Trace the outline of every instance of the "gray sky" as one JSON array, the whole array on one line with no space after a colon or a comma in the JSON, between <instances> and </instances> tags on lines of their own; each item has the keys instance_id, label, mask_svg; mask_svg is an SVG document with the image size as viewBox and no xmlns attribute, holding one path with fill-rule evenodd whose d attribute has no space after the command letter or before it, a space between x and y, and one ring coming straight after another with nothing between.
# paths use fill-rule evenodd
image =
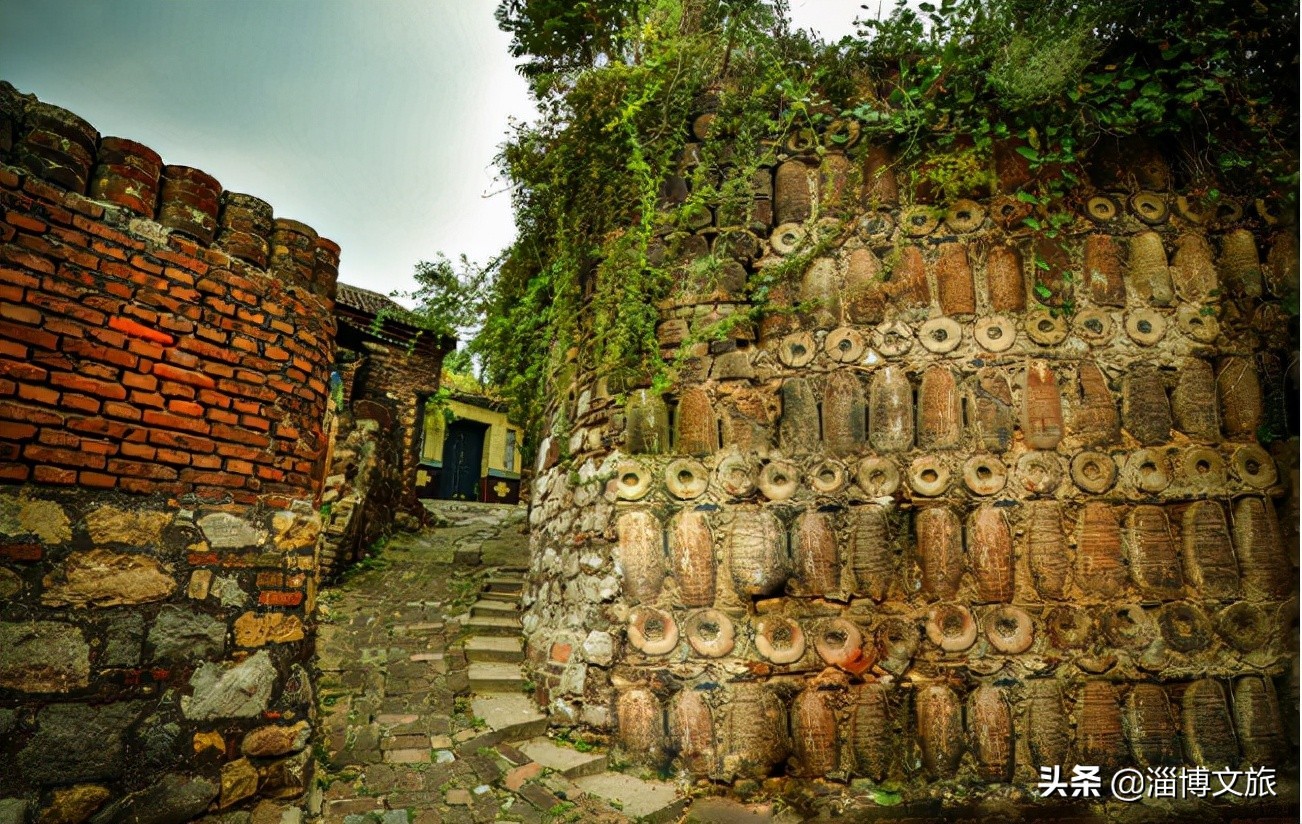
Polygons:
<instances>
[{"instance_id":1,"label":"gray sky","mask_svg":"<svg viewBox=\"0 0 1302 824\"><path fill-rule=\"evenodd\" d=\"M511 117L527 118L533 109L492 15L497 0L99 0L0 0L0 79L87 119L103 134L138 140L159 152L166 163L199 167L229 188L270 201L277 215L304 221L343 246L341 280L383 292L411 289L414 263L440 253L486 261L511 242L514 233L509 200L492 164ZM834 40L851 31L862 0L791 0L793 21Z\"/></svg>"}]
</instances>

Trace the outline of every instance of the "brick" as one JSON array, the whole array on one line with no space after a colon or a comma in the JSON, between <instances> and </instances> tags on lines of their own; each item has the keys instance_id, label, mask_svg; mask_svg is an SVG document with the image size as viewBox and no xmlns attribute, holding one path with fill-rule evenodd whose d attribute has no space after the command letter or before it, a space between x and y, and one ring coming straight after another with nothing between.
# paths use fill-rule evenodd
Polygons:
<instances>
[{"instance_id":1,"label":"brick","mask_svg":"<svg viewBox=\"0 0 1302 824\"><path fill-rule=\"evenodd\" d=\"M78 418L69 418L66 424L68 429L85 434L96 435L116 439L122 439L128 436L127 426L117 421L110 421L101 417L91 418Z\"/></svg>"},{"instance_id":2,"label":"brick","mask_svg":"<svg viewBox=\"0 0 1302 824\"><path fill-rule=\"evenodd\" d=\"M116 316L108 319L108 324L110 328L120 331L129 336L153 342L165 346L173 346L176 339L171 335L151 328L134 320L120 316Z\"/></svg>"},{"instance_id":3,"label":"brick","mask_svg":"<svg viewBox=\"0 0 1302 824\"><path fill-rule=\"evenodd\" d=\"M18 395L21 399L34 401L52 406L57 404L59 396L59 392L44 386L33 386L21 383L18 387Z\"/></svg>"},{"instance_id":4,"label":"brick","mask_svg":"<svg viewBox=\"0 0 1302 824\"><path fill-rule=\"evenodd\" d=\"M101 407L101 402L96 399L82 395L65 393L62 397L60 402L62 406L78 411L94 414L99 412Z\"/></svg>"},{"instance_id":5,"label":"brick","mask_svg":"<svg viewBox=\"0 0 1302 824\"><path fill-rule=\"evenodd\" d=\"M216 449L216 442L206 438L159 430L149 430L148 435L148 442L158 446L181 449L188 452L211 453Z\"/></svg>"},{"instance_id":6,"label":"brick","mask_svg":"<svg viewBox=\"0 0 1302 824\"><path fill-rule=\"evenodd\" d=\"M203 434L208 434L210 430L210 425L201 419L189 418L154 410L146 410L143 414L143 422L149 425L188 431Z\"/></svg>"},{"instance_id":7,"label":"brick","mask_svg":"<svg viewBox=\"0 0 1302 824\"><path fill-rule=\"evenodd\" d=\"M239 419L238 415L228 411L220 409L209 409L207 415L208 419L225 424L234 425L239 423Z\"/></svg>"},{"instance_id":8,"label":"brick","mask_svg":"<svg viewBox=\"0 0 1302 824\"><path fill-rule=\"evenodd\" d=\"M104 403L103 410L104 414L112 417L135 421L141 420L142 412L129 404L112 401Z\"/></svg>"},{"instance_id":9,"label":"brick","mask_svg":"<svg viewBox=\"0 0 1302 824\"><path fill-rule=\"evenodd\" d=\"M46 232L48 228L48 224L27 215L11 210L7 210L5 216L5 222L21 230L41 234Z\"/></svg>"},{"instance_id":10,"label":"brick","mask_svg":"<svg viewBox=\"0 0 1302 824\"><path fill-rule=\"evenodd\" d=\"M302 592L268 591L264 591L259 594L259 604L266 606L276 606L291 607L298 606L302 601L304 596Z\"/></svg>"},{"instance_id":11,"label":"brick","mask_svg":"<svg viewBox=\"0 0 1302 824\"><path fill-rule=\"evenodd\" d=\"M264 448L270 445L270 438L262 434L240 429L220 423L213 423L211 429L211 433L214 438Z\"/></svg>"},{"instance_id":12,"label":"brick","mask_svg":"<svg viewBox=\"0 0 1302 824\"><path fill-rule=\"evenodd\" d=\"M50 446L63 447L76 449L81 445L81 437L63 430L46 428L41 430L38 439L40 443Z\"/></svg>"},{"instance_id":13,"label":"brick","mask_svg":"<svg viewBox=\"0 0 1302 824\"><path fill-rule=\"evenodd\" d=\"M122 379L123 384L132 388L148 391L154 391L158 386L158 380L151 375L141 374L133 372L128 372L123 374Z\"/></svg>"},{"instance_id":14,"label":"brick","mask_svg":"<svg viewBox=\"0 0 1302 824\"><path fill-rule=\"evenodd\" d=\"M166 405L166 400L160 393L150 393L136 390L131 392L130 399L130 403L139 407L148 407L156 409L164 409Z\"/></svg>"},{"instance_id":15,"label":"brick","mask_svg":"<svg viewBox=\"0 0 1302 824\"><path fill-rule=\"evenodd\" d=\"M91 378L76 374L66 373L56 373L50 377L51 384L62 388L116 400L124 400L127 396L127 390L120 384Z\"/></svg>"},{"instance_id":16,"label":"brick","mask_svg":"<svg viewBox=\"0 0 1302 824\"><path fill-rule=\"evenodd\" d=\"M106 462L104 456L76 451L76 450L48 447L37 444L29 444L24 449L23 454L26 459L44 464L54 464L94 469L103 469Z\"/></svg>"},{"instance_id":17,"label":"brick","mask_svg":"<svg viewBox=\"0 0 1302 824\"><path fill-rule=\"evenodd\" d=\"M29 363L0 360L0 375L5 375L20 380L39 382L45 381L49 374L47 370Z\"/></svg>"},{"instance_id":18,"label":"brick","mask_svg":"<svg viewBox=\"0 0 1302 824\"><path fill-rule=\"evenodd\" d=\"M222 459L215 455L204 454L202 455L195 455L191 456L190 464L198 469L215 470L222 468Z\"/></svg>"},{"instance_id":19,"label":"brick","mask_svg":"<svg viewBox=\"0 0 1302 824\"><path fill-rule=\"evenodd\" d=\"M183 415L195 417L201 417L204 412L204 407L191 401L173 399L167 402L167 409L172 412Z\"/></svg>"},{"instance_id":20,"label":"brick","mask_svg":"<svg viewBox=\"0 0 1302 824\"><path fill-rule=\"evenodd\" d=\"M159 345L152 342L139 339L132 339L127 342L127 348L132 352L143 357L153 360L158 360L162 358L164 349Z\"/></svg>"},{"instance_id":21,"label":"brick","mask_svg":"<svg viewBox=\"0 0 1302 824\"><path fill-rule=\"evenodd\" d=\"M7 319L34 326L39 326L42 319L42 313L29 306L20 306L9 303L0 303L0 317Z\"/></svg>"},{"instance_id":22,"label":"brick","mask_svg":"<svg viewBox=\"0 0 1302 824\"><path fill-rule=\"evenodd\" d=\"M162 381L158 387L159 394L169 398L180 398L188 400L193 400L198 393L194 387L172 381Z\"/></svg>"},{"instance_id":23,"label":"brick","mask_svg":"<svg viewBox=\"0 0 1302 824\"><path fill-rule=\"evenodd\" d=\"M0 320L0 338L8 338L26 344L49 350L54 350L58 348L58 336L49 332L18 325Z\"/></svg>"},{"instance_id":24,"label":"brick","mask_svg":"<svg viewBox=\"0 0 1302 824\"><path fill-rule=\"evenodd\" d=\"M0 544L0 556L9 560L29 562L41 560L44 554L44 548L38 543L13 543L11 544Z\"/></svg>"},{"instance_id":25,"label":"brick","mask_svg":"<svg viewBox=\"0 0 1302 824\"><path fill-rule=\"evenodd\" d=\"M131 461L120 459L112 459L107 461L107 467L108 471L118 475L156 480L175 480L177 476L177 471L168 467L160 466L156 464Z\"/></svg>"},{"instance_id":26,"label":"brick","mask_svg":"<svg viewBox=\"0 0 1302 824\"><path fill-rule=\"evenodd\" d=\"M117 476L87 471L81 471L78 476L79 484L86 487L99 488L107 488L111 489L117 485L118 480Z\"/></svg>"},{"instance_id":27,"label":"brick","mask_svg":"<svg viewBox=\"0 0 1302 824\"><path fill-rule=\"evenodd\" d=\"M127 457L143 459L144 460L153 460L157 457L158 450L151 446L137 443L123 442L120 448L121 454Z\"/></svg>"},{"instance_id":28,"label":"brick","mask_svg":"<svg viewBox=\"0 0 1302 824\"><path fill-rule=\"evenodd\" d=\"M229 472L241 475L252 475L254 471L254 465L248 461L232 459L226 461L225 469Z\"/></svg>"},{"instance_id":29,"label":"brick","mask_svg":"<svg viewBox=\"0 0 1302 824\"><path fill-rule=\"evenodd\" d=\"M192 457L189 453L177 450L162 448L156 449L156 460L166 463L176 465L187 466L191 464ZM204 456L193 456L199 458Z\"/></svg>"},{"instance_id":30,"label":"brick","mask_svg":"<svg viewBox=\"0 0 1302 824\"><path fill-rule=\"evenodd\" d=\"M61 350L80 357L88 358L128 369L134 369L139 361L138 356L116 348L112 348L76 337L65 337L61 343Z\"/></svg>"},{"instance_id":31,"label":"brick","mask_svg":"<svg viewBox=\"0 0 1302 824\"><path fill-rule=\"evenodd\" d=\"M38 432L37 427L29 423L24 423L4 421L0 421L0 439L11 441L16 441L30 439Z\"/></svg>"},{"instance_id":32,"label":"brick","mask_svg":"<svg viewBox=\"0 0 1302 824\"><path fill-rule=\"evenodd\" d=\"M216 388L217 384L212 378L202 373L180 368L164 363L155 363L151 372L160 378L187 384L202 388L211 389Z\"/></svg>"},{"instance_id":33,"label":"brick","mask_svg":"<svg viewBox=\"0 0 1302 824\"><path fill-rule=\"evenodd\" d=\"M184 482L225 487L238 487L243 485L245 479L220 472L210 472L191 468L182 471L180 479Z\"/></svg>"},{"instance_id":34,"label":"brick","mask_svg":"<svg viewBox=\"0 0 1302 824\"><path fill-rule=\"evenodd\" d=\"M0 259L19 267L45 274L54 274L56 270L55 264L48 259L15 244L6 243L0 246Z\"/></svg>"}]
</instances>

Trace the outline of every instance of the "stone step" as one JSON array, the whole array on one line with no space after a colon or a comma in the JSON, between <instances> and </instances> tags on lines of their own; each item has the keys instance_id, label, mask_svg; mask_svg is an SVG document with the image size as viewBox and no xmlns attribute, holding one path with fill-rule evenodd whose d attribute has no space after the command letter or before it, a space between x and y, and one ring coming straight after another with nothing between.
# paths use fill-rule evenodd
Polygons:
<instances>
[{"instance_id":1,"label":"stone step","mask_svg":"<svg viewBox=\"0 0 1302 824\"><path fill-rule=\"evenodd\" d=\"M519 593L496 592L490 592L486 591L479 594L480 600L488 600L504 602L515 604L519 603L520 597Z\"/></svg>"},{"instance_id":2,"label":"stone step","mask_svg":"<svg viewBox=\"0 0 1302 824\"><path fill-rule=\"evenodd\" d=\"M501 741L517 741L534 737L545 733L549 720L537 707L531 697L518 693L489 694L473 697L471 701L473 715L484 720L488 728L501 735Z\"/></svg>"},{"instance_id":3,"label":"stone step","mask_svg":"<svg viewBox=\"0 0 1302 824\"><path fill-rule=\"evenodd\" d=\"M696 799L687 811L683 824L773 824L775 818L773 804L747 804L727 798L704 797Z\"/></svg>"},{"instance_id":4,"label":"stone step","mask_svg":"<svg viewBox=\"0 0 1302 824\"><path fill-rule=\"evenodd\" d=\"M500 591L505 590L514 590L519 591L523 589L524 580L523 576L497 574L487 578L484 583L484 588L487 589Z\"/></svg>"},{"instance_id":5,"label":"stone step","mask_svg":"<svg viewBox=\"0 0 1302 824\"><path fill-rule=\"evenodd\" d=\"M523 639L516 637L473 636L466 641L465 648L466 657L470 662L517 663L524 661Z\"/></svg>"},{"instance_id":6,"label":"stone step","mask_svg":"<svg viewBox=\"0 0 1302 824\"><path fill-rule=\"evenodd\" d=\"M469 665L468 670L469 688L475 692L519 692L526 680L520 665L511 663L475 662Z\"/></svg>"},{"instance_id":7,"label":"stone step","mask_svg":"<svg viewBox=\"0 0 1302 824\"><path fill-rule=\"evenodd\" d=\"M511 637L521 635L521 623L519 617L492 617L474 616L462 621L462 627L474 635L487 636Z\"/></svg>"},{"instance_id":8,"label":"stone step","mask_svg":"<svg viewBox=\"0 0 1302 824\"><path fill-rule=\"evenodd\" d=\"M506 617L518 615L518 606L514 601L480 600L471 605L470 616L475 617Z\"/></svg>"},{"instance_id":9,"label":"stone step","mask_svg":"<svg viewBox=\"0 0 1302 824\"><path fill-rule=\"evenodd\" d=\"M574 748L560 745L545 737L538 737L518 745L519 751L544 767L571 779L597 774L605 770L607 766L607 756L603 753L583 753Z\"/></svg>"},{"instance_id":10,"label":"stone step","mask_svg":"<svg viewBox=\"0 0 1302 824\"><path fill-rule=\"evenodd\" d=\"M644 780L621 773L607 771L575 779L574 783L587 794L600 798L621 811L632 820L652 824L664 824L678 819L686 808L689 799L679 796L675 785L669 782Z\"/></svg>"}]
</instances>

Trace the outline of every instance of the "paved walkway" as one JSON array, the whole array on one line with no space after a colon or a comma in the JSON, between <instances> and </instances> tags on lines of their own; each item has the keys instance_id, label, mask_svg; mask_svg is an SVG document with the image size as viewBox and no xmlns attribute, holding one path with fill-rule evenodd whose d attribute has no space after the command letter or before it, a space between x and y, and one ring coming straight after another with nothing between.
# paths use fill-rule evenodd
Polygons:
<instances>
[{"instance_id":1,"label":"paved walkway","mask_svg":"<svg viewBox=\"0 0 1302 824\"><path fill-rule=\"evenodd\" d=\"M438 507L445 525L394 538L377 556L322 593L316 663L320 673L318 692L323 740L318 745L318 784L309 802L309 818L331 824L435 824L439 822L677 820L685 804L671 785L606 771L606 755L565 747L546 737L546 721L524 691L518 600L528 556L523 508L490 505L450 504Z\"/></svg>"}]
</instances>

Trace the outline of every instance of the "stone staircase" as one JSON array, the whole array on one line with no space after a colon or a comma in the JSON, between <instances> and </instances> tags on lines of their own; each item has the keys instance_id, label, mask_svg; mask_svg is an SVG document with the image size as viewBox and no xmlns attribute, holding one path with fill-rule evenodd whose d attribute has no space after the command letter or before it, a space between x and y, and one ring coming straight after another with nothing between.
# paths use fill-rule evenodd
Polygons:
<instances>
[{"instance_id":1,"label":"stone staircase","mask_svg":"<svg viewBox=\"0 0 1302 824\"><path fill-rule=\"evenodd\" d=\"M525 690L528 685L523 669L524 645L520 616L520 605L525 569L502 566L485 580L478 597L460 623L471 633L464 641L473 714L484 722L484 732L466 745L474 747L493 747L514 766L504 777L503 784L537 810L552 810L583 799L608 807L606 821L619 814L630 820L659 824L680 820L688 803L670 782L647 780L610 770L605 752L579 750L547 737L548 720Z\"/></svg>"}]
</instances>

